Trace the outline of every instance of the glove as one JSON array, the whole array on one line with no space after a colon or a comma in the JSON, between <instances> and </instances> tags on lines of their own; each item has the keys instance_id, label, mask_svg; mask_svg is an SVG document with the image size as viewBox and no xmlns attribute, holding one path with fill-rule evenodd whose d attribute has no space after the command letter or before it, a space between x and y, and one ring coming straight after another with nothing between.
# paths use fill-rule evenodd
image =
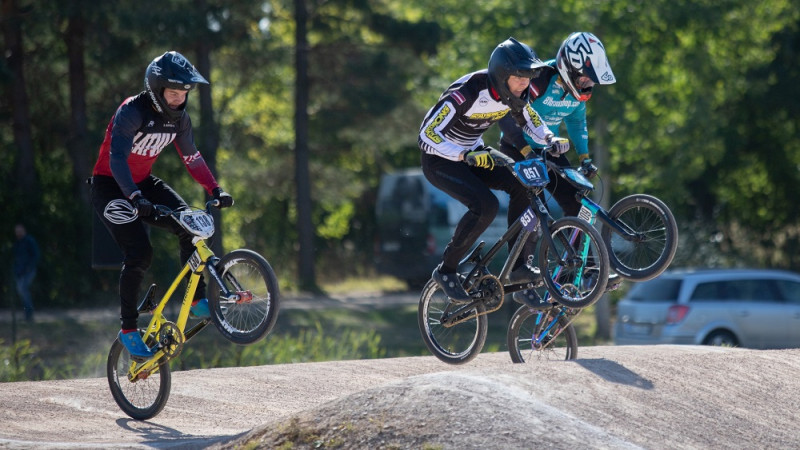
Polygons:
<instances>
[{"instance_id":1,"label":"glove","mask_svg":"<svg viewBox=\"0 0 800 450\"><path fill-rule=\"evenodd\" d=\"M510 165L514 163L513 159L497 150L487 146L480 149L468 152L463 159L470 165L491 170L497 165L503 166Z\"/></svg>"},{"instance_id":2,"label":"glove","mask_svg":"<svg viewBox=\"0 0 800 450\"><path fill-rule=\"evenodd\" d=\"M140 194L134 197L131 201L132 204L136 210L139 217L148 217L154 214L154 205Z\"/></svg>"},{"instance_id":3,"label":"glove","mask_svg":"<svg viewBox=\"0 0 800 450\"><path fill-rule=\"evenodd\" d=\"M581 163L580 172L588 179L594 178L597 174L598 168L592 163L592 159L587 157L587 158L582 159Z\"/></svg>"},{"instance_id":4,"label":"glove","mask_svg":"<svg viewBox=\"0 0 800 450\"><path fill-rule=\"evenodd\" d=\"M224 208L232 206L235 203L231 195L224 191L219 186L212 191L213 198L219 202L218 207L220 208Z\"/></svg>"},{"instance_id":5,"label":"glove","mask_svg":"<svg viewBox=\"0 0 800 450\"><path fill-rule=\"evenodd\" d=\"M553 135L549 135L546 139L546 143L551 148L547 151L553 156L558 156L565 153L569 150L570 146L569 142L566 138L557 137Z\"/></svg>"}]
</instances>

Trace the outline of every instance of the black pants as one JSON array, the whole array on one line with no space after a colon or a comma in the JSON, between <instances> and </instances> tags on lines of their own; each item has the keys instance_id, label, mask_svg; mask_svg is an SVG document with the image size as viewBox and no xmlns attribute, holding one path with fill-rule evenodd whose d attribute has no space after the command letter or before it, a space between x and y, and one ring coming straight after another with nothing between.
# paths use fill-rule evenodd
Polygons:
<instances>
[{"instance_id":1,"label":"black pants","mask_svg":"<svg viewBox=\"0 0 800 450\"><path fill-rule=\"evenodd\" d=\"M142 280L152 261L153 250L145 224L165 229L179 237L181 262L185 263L195 250L191 234L187 232L170 217L158 218L153 217L139 218L135 216L133 207L128 201L113 178L104 176L96 176L92 178L91 191L91 198L94 209L101 219L122 251L124 258L119 281L119 294L121 302L120 316L122 329L137 329L138 305ZM137 185L144 197L154 204L164 205L174 210L183 207L187 207L186 203L175 191L159 178L152 175ZM202 276L194 299L205 298L205 284Z\"/></svg>"},{"instance_id":2,"label":"black pants","mask_svg":"<svg viewBox=\"0 0 800 450\"><path fill-rule=\"evenodd\" d=\"M561 208L565 216L577 216L581 206L576 197L577 189L568 182L563 180L551 170L548 169L549 182L545 187L548 192L552 195ZM517 161L521 161L525 159L516 149L501 141L500 151ZM571 166L570 162L564 154L554 157L548 154L544 154L547 159L553 161L560 166L565 167ZM544 195L540 194L541 200L546 203ZM539 153L543 149L534 149L533 151Z\"/></svg>"},{"instance_id":3,"label":"black pants","mask_svg":"<svg viewBox=\"0 0 800 450\"><path fill-rule=\"evenodd\" d=\"M460 262L480 236L488 227L497 215L500 203L490 189L500 190L509 194L508 225L512 224L530 204L527 191L506 168L498 168L493 170L471 167L460 161L453 161L433 155L422 153L421 162L423 173L432 184L466 206L468 210L457 224L455 231L443 254L442 271L449 273L455 272ZM533 253L534 243L529 241L514 266L515 268L524 263L528 255Z\"/></svg>"}]
</instances>

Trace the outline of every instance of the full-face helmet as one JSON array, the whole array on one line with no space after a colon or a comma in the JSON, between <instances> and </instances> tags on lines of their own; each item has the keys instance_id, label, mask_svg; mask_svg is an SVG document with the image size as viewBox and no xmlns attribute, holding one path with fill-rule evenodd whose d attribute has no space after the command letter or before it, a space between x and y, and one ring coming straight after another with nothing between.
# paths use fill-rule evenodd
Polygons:
<instances>
[{"instance_id":1,"label":"full-face helmet","mask_svg":"<svg viewBox=\"0 0 800 450\"><path fill-rule=\"evenodd\" d=\"M169 51L154 59L148 66L146 70L144 82L145 89L153 104L154 108L170 122L177 122L185 112L185 108L188 101L188 93L186 101L176 109L170 108L163 95L166 88L190 91L199 83L210 84L185 57L176 51Z\"/></svg>"},{"instance_id":2,"label":"full-face helmet","mask_svg":"<svg viewBox=\"0 0 800 450\"><path fill-rule=\"evenodd\" d=\"M612 71L602 42L593 33L583 32L575 32L568 36L561 45L557 55L557 69L567 91L578 100L584 102L591 98L593 85L597 84L606 85L615 83L616 79Z\"/></svg>"},{"instance_id":3,"label":"full-face helmet","mask_svg":"<svg viewBox=\"0 0 800 450\"><path fill-rule=\"evenodd\" d=\"M521 110L527 103L528 90L526 88L521 97L514 96L508 86L507 82L510 76L533 78L541 68L547 67L536 55L530 47L510 37L495 48L490 57L488 65L489 84L499 96L502 103L508 106L513 110Z\"/></svg>"}]
</instances>

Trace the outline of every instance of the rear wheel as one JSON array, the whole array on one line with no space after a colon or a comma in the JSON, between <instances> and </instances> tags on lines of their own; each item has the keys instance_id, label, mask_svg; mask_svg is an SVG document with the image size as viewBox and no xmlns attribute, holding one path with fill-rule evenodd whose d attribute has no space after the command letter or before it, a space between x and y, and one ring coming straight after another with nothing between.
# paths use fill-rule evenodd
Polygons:
<instances>
[{"instance_id":1,"label":"rear wheel","mask_svg":"<svg viewBox=\"0 0 800 450\"><path fill-rule=\"evenodd\" d=\"M171 373L168 363L163 364L146 376L142 376L133 382L128 380L128 371L134 362L120 340L116 339L112 345L107 360L107 378L112 396L122 411L134 419L139 420L147 420L157 415L165 406L169 397L171 385Z\"/></svg>"},{"instance_id":2,"label":"rear wheel","mask_svg":"<svg viewBox=\"0 0 800 450\"><path fill-rule=\"evenodd\" d=\"M551 308L544 310L538 310L523 306L515 312L510 321L507 336L507 343L512 361L518 363L540 360L568 360L577 358L578 341L576 333L567 316L559 314L559 308Z\"/></svg>"},{"instance_id":3,"label":"rear wheel","mask_svg":"<svg viewBox=\"0 0 800 450\"><path fill-rule=\"evenodd\" d=\"M626 197L615 203L609 211L610 218L635 235L633 239L628 240L614 231L607 225L603 226L602 237L609 251L609 261L612 267L621 277L635 281L645 281L660 275L672 262L678 246L678 233L677 224L671 210L660 200L647 194L635 194Z\"/></svg>"},{"instance_id":4,"label":"rear wheel","mask_svg":"<svg viewBox=\"0 0 800 450\"><path fill-rule=\"evenodd\" d=\"M738 346L738 340L731 332L723 330L716 330L711 333L703 340L703 344L706 345L728 347L734 347Z\"/></svg>"},{"instance_id":5,"label":"rear wheel","mask_svg":"<svg viewBox=\"0 0 800 450\"><path fill-rule=\"evenodd\" d=\"M450 364L462 364L472 360L479 354L483 347L486 339L488 322L483 304L478 304L471 308L467 309L463 306L451 304L449 299L434 280L430 280L423 289L418 308L418 323L423 340L430 351L440 360ZM442 318L445 312L460 310L465 309L456 315L451 317L448 323L442 323Z\"/></svg>"},{"instance_id":6,"label":"rear wheel","mask_svg":"<svg viewBox=\"0 0 800 450\"><path fill-rule=\"evenodd\" d=\"M224 290L212 276L208 292L212 320L219 331L225 338L237 344L251 344L263 338L272 330L277 318L280 294L277 279L269 263L260 255L250 250L240 249L231 252L222 257L214 268L224 284ZM231 294L230 298L223 295L226 291Z\"/></svg>"},{"instance_id":7,"label":"rear wheel","mask_svg":"<svg viewBox=\"0 0 800 450\"><path fill-rule=\"evenodd\" d=\"M599 232L587 222L576 217L567 216L555 221L549 227L554 246L547 245L545 241L541 243L539 251L539 264L545 285L553 300L570 308L584 308L596 302L605 293L609 272L608 254Z\"/></svg>"}]
</instances>

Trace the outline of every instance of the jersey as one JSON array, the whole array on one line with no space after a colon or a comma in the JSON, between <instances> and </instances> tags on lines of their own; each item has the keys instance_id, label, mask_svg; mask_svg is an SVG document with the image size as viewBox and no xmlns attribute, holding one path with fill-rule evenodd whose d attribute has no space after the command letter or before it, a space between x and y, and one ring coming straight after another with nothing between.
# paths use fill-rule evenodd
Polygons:
<instances>
[{"instance_id":1,"label":"jersey","mask_svg":"<svg viewBox=\"0 0 800 450\"><path fill-rule=\"evenodd\" d=\"M565 124L568 136L578 155L588 155L588 133L586 117L586 104L577 100L558 84L558 73L555 67L555 59L545 62L549 67L543 69L531 81L529 92L533 108L540 116L551 132L558 136L561 123ZM527 144L534 148L540 148L544 146L528 137L518 128L514 122L506 119L499 124L503 133L502 140L519 150Z\"/></svg>"},{"instance_id":2,"label":"jersey","mask_svg":"<svg viewBox=\"0 0 800 450\"><path fill-rule=\"evenodd\" d=\"M155 111L149 98L143 92L125 100L119 107L110 121L93 171L93 175L112 176L120 187L124 195L129 199L139 190L137 184L150 176L153 164L166 146L173 143L189 173L210 194L218 185L214 177L194 144L191 121L188 113L184 113L179 121L172 123Z\"/></svg>"},{"instance_id":3,"label":"jersey","mask_svg":"<svg viewBox=\"0 0 800 450\"><path fill-rule=\"evenodd\" d=\"M498 100L499 96L490 89L488 81L488 70L484 69L464 76L454 82L441 96L438 101L428 112L421 125L418 140L418 145L422 151L455 161L461 160L464 153L485 146L481 136L490 126L507 115L512 116L525 132L536 142L545 143L550 132L535 110L528 104L521 111L511 112L510 108Z\"/></svg>"}]
</instances>

